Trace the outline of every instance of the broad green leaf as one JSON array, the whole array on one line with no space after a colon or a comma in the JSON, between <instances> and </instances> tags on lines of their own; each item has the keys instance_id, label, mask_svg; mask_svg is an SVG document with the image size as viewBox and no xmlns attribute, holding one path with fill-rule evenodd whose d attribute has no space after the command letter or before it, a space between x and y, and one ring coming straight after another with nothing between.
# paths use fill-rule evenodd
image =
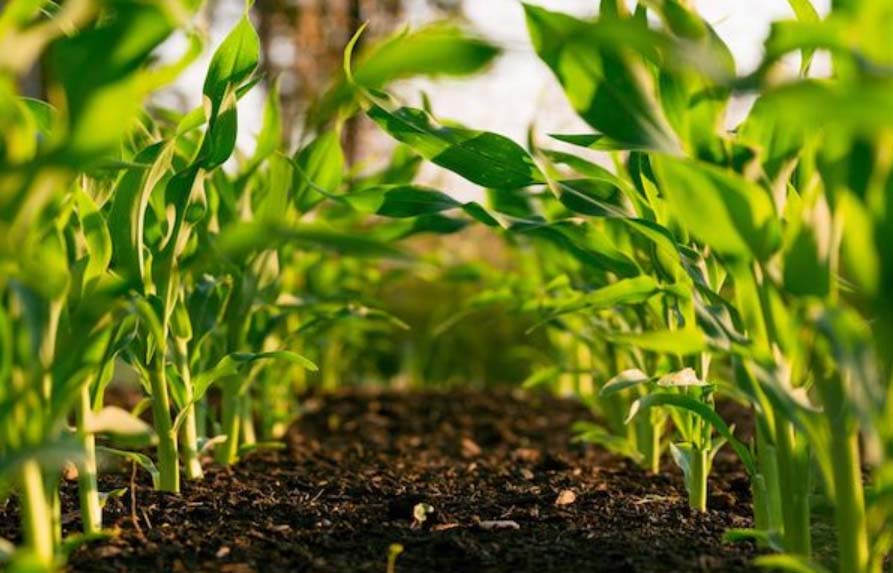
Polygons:
<instances>
[{"instance_id":1,"label":"broad green leaf","mask_svg":"<svg viewBox=\"0 0 893 573\"><path fill-rule=\"evenodd\" d=\"M615 273L621 277L632 277L640 275L640 270L634 260L621 250L605 235L566 221L558 221L553 223L529 222L514 223L509 229L510 232L542 239L556 245L585 264Z\"/></svg>"},{"instance_id":2,"label":"broad green leaf","mask_svg":"<svg viewBox=\"0 0 893 573\"><path fill-rule=\"evenodd\" d=\"M230 89L223 98L216 115L212 116L204 142L200 160L201 167L211 170L221 165L227 161L235 149L238 129L237 106L237 98L234 90Z\"/></svg>"},{"instance_id":3,"label":"broad green leaf","mask_svg":"<svg viewBox=\"0 0 893 573\"><path fill-rule=\"evenodd\" d=\"M315 224L292 225L252 222L233 225L222 232L217 241L217 248L222 255L234 258L240 258L261 250L276 248L284 244L292 244L300 248L328 250L352 256L364 256L398 258L406 258L405 254L395 247L354 233L345 233Z\"/></svg>"},{"instance_id":4,"label":"broad green leaf","mask_svg":"<svg viewBox=\"0 0 893 573\"><path fill-rule=\"evenodd\" d=\"M772 200L767 191L732 172L699 162L662 156L654 158L653 163L661 183L661 190L665 195L673 212L695 235L720 253L739 257L766 260L778 248L781 238L781 230Z\"/></svg>"},{"instance_id":5,"label":"broad green leaf","mask_svg":"<svg viewBox=\"0 0 893 573\"><path fill-rule=\"evenodd\" d=\"M265 187L265 194L257 208L255 218L259 221L281 221L285 219L288 212L291 196L293 177L293 167L288 158L277 153L270 156L267 162L269 166L268 178Z\"/></svg>"},{"instance_id":6,"label":"broad green leaf","mask_svg":"<svg viewBox=\"0 0 893 573\"><path fill-rule=\"evenodd\" d=\"M390 187L376 187L346 196L347 201L356 206L366 206L363 210L384 216L399 218L412 217L435 213L460 207L461 203L453 199L448 195L436 190L414 185L399 185Z\"/></svg>"},{"instance_id":7,"label":"broad green leaf","mask_svg":"<svg viewBox=\"0 0 893 573\"><path fill-rule=\"evenodd\" d=\"M473 73L484 67L500 53L499 48L483 39L474 36L450 23L438 22L414 31L402 31L383 41L374 45L359 57L352 73L354 82L363 88L380 89L395 80L415 76L436 76L440 75L461 76ZM311 121L320 124L329 121L352 99L353 93L350 85L341 78L321 99L313 108L310 114Z\"/></svg>"},{"instance_id":8,"label":"broad green leaf","mask_svg":"<svg viewBox=\"0 0 893 573\"><path fill-rule=\"evenodd\" d=\"M607 335L608 340L616 343L634 346L642 349L660 353L673 354L684 356L704 351L706 347L706 342L702 333L694 327L680 330L664 330L627 333L611 333Z\"/></svg>"},{"instance_id":9,"label":"broad green leaf","mask_svg":"<svg viewBox=\"0 0 893 573\"><path fill-rule=\"evenodd\" d=\"M337 193L342 181L345 167L345 160L338 132L334 130L330 130L323 133L294 155L293 162L295 167L294 182L296 205L301 212L306 212L327 196L331 196Z\"/></svg>"},{"instance_id":10,"label":"broad green leaf","mask_svg":"<svg viewBox=\"0 0 893 573\"><path fill-rule=\"evenodd\" d=\"M623 194L619 187L609 180L589 179L573 179L558 181L555 186L559 189L559 199L563 205L573 212L593 216L608 216L621 217L630 215L623 205Z\"/></svg>"},{"instance_id":11,"label":"broad green leaf","mask_svg":"<svg viewBox=\"0 0 893 573\"><path fill-rule=\"evenodd\" d=\"M631 407L627 419L627 424L639 414L653 407L667 407L680 408L695 414L711 425L722 437L726 439L739 457L750 475L757 473L755 462L749 449L732 435L732 431L722 418L708 405L689 396L680 394L660 392L649 394L635 401Z\"/></svg>"},{"instance_id":12,"label":"broad green leaf","mask_svg":"<svg viewBox=\"0 0 893 573\"><path fill-rule=\"evenodd\" d=\"M785 249L783 278L785 290L797 296L809 296L824 297L829 294L831 285L831 274L829 263L821 254L816 233L809 225L803 223L798 230L791 244Z\"/></svg>"},{"instance_id":13,"label":"broad green leaf","mask_svg":"<svg viewBox=\"0 0 893 573\"><path fill-rule=\"evenodd\" d=\"M567 15L524 4L527 26L534 48L541 59L549 66L564 88L570 102L583 119L602 134L628 148L644 148L675 153L680 145L658 104L656 82L639 54L652 51L660 41L655 32L631 19L604 17L596 22L579 20Z\"/></svg>"},{"instance_id":14,"label":"broad green leaf","mask_svg":"<svg viewBox=\"0 0 893 573\"><path fill-rule=\"evenodd\" d=\"M142 101L150 86L143 85L138 70L147 63L152 51L174 30L174 23L167 12L159 5L143 3L121 3L95 26L58 42L52 52L54 69L64 89L69 126L68 160L73 160L110 150L117 144L138 114Z\"/></svg>"},{"instance_id":15,"label":"broad green leaf","mask_svg":"<svg viewBox=\"0 0 893 573\"><path fill-rule=\"evenodd\" d=\"M250 77L257 67L260 54L260 41L246 13L241 19L216 50L210 62L203 86L203 93L208 99L210 103L210 112L209 116L213 119L221 108L224 98L229 90L234 90Z\"/></svg>"},{"instance_id":16,"label":"broad green leaf","mask_svg":"<svg viewBox=\"0 0 893 573\"><path fill-rule=\"evenodd\" d=\"M879 79L871 82L829 82L821 80L806 80L782 85L776 89L767 91L761 100L767 116L778 121L787 122L787 127L826 132L830 130L857 130L869 133L893 126L893 98L889 97L892 81Z\"/></svg>"},{"instance_id":17,"label":"broad green leaf","mask_svg":"<svg viewBox=\"0 0 893 573\"><path fill-rule=\"evenodd\" d=\"M881 266L880 253L876 252L874 237L876 235L873 222L867 207L849 193L843 193L838 199L838 206L844 225L842 240L843 263L848 271L848 275L868 296L876 296L880 285Z\"/></svg>"},{"instance_id":18,"label":"broad green leaf","mask_svg":"<svg viewBox=\"0 0 893 573\"><path fill-rule=\"evenodd\" d=\"M646 301L660 290L658 283L648 275L640 276L621 280L582 295L575 300L559 306L555 310L556 314L587 309L597 310L608 309L619 305L638 304Z\"/></svg>"},{"instance_id":19,"label":"broad green leaf","mask_svg":"<svg viewBox=\"0 0 893 573\"><path fill-rule=\"evenodd\" d=\"M500 226L499 221L485 209L476 202L461 203L441 191L413 184L401 184L370 187L357 192L339 197L361 212L372 213L387 217L398 218L424 217L455 209L461 209L475 220L488 226Z\"/></svg>"},{"instance_id":20,"label":"broad green leaf","mask_svg":"<svg viewBox=\"0 0 893 573\"><path fill-rule=\"evenodd\" d=\"M165 148L164 143L156 143L140 151L135 158L138 162L152 165L150 169L134 168L127 171L122 177L115 188L108 220L109 229L113 247L113 255L116 269L132 286L143 285L145 270L144 240L145 218L150 195L165 173L169 164L172 148Z\"/></svg>"},{"instance_id":21,"label":"broad green leaf","mask_svg":"<svg viewBox=\"0 0 893 573\"><path fill-rule=\"evenodd\" d=\"M513 189L545 182L545 178L526 150L512 140L498 134L459 127L441 125L425 111L417 108L401 107L394 109L391 103L381 98L372 101L367 113L371 119L397 140L408 145L428 160L484 187L496 189Z\"/></svg>"}]
</instances>

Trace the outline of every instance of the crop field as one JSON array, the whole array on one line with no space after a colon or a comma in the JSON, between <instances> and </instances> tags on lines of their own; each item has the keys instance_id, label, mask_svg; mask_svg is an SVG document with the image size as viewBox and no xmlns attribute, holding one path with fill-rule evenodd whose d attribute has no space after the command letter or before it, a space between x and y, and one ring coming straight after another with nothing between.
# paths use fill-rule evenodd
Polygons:
<instances>
[{"instance_id":1,"label":"crop field","mask_svg":"<svg viewBox=\"0 0 893 573\"><path fill-rule=\"evenodd\" d=\"M825 14L807 0L786 0L793 17L772 23L756 70L741 72L730 49L690 0L601 0L589 19L520 2L532 50L586 127L563 134L530 124L524 142L440 116L427 93L405 95L405 79L430 76L460 82L494 65L506 49L452 18L387 33L353 19L340 65L299 116L281 103L285 80L265 72L266 36L252 1L222 42L209 41L202 0L7 0L0 8L0 570L12 573L164 571L277 572L744 571L893 573L893 0L834 0ZM200 99L169 109L155 97L208 53ZM239 101L254 90L266 95L250 150L241 147ZM364 129L388 142L380 157L357 159L355 135ZM421 174L449 171L480 191L474 200Z\"/></svg>"}]
</instances>

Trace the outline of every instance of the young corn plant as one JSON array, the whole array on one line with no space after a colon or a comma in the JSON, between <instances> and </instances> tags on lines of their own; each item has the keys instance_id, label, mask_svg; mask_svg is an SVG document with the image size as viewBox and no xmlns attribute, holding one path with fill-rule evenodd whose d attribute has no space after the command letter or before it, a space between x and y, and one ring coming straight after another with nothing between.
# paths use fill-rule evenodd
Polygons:
<instances>
[{"instance_id":1,"label":"young corn plant","mask_svg":"<svg viewBox=\"0 0 893 573\"><path fill-rule=\"evenodd\" d=\"M3 499L13 487L20 503L23 544L11 556L10 570L54 571L63 554L58 485L62 464L78 464L85 533L93 535L101 528L101 511L95 479L94 435L144 427L120 410L105 409L93 396L106 382L114 349L115 317L121 317L120 287L107 273L109 246L103 220L91 192L77 178L77 168L96 169L111 156L147 93L171 79L175 68L149 68L151 51L171 33L194 6L183 5L170 12L152 3L116 3L114 9L102 1L67 4L57 11L44 12L38 4L11 2L4 7L0 44L4 47L0 70L3 143L0 147L0 268L0 421L2 428L0 478ZM49 103L19 96L12 86L41 58L46 62ZM138 24L154 30L132 43L126 32ZM72 435L65 424L73 412L77 430ZM109 128L96 130L97 121ZM100 73L82 74L88 68Z\"/></svg>"},{"instance_id":2,"label":"young corn plant","mask_svg":"<svg viewBox=\"0 0 893 573\"><path fill-rule=\"evenodd\" d=\"M677 439L670 444L673 461L682 470L691 508L700 511L707 511L708 479L714 458L719 450L728 442L738 454L750 475L757 469L748 448L733 436L734 427L729 427L715 412L713 398L715 387L700 378L694 369L687 367L682 370L661 376L654 381L648 381L652 388L647 395L633 403L627 419L632 420L641 412L654 407L669 407Z\"/></svg>"}]
</instances>

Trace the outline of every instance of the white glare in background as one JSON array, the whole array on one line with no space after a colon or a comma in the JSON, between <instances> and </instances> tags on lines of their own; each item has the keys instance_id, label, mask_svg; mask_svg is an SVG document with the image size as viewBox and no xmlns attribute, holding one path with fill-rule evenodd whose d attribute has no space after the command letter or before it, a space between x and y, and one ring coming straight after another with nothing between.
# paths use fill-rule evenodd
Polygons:
<instances>
[{"instance_id":1,"label":"white glare in background","mask_svg":"<svg viewBox=\"0 0 893 573\"><path fill-rule=\"evenodd\" d=\"M572 112L550 71L536 57L528 40L521 3L517 0L462 0L462 11L471 26L482 35L504 47L505 53L488 71L473 78L458 80L413 80L402 83L396 91L408 101L417 104L421 90L429 94L436 114L474 127L504 134L520 142L525 140L528 127L534 123L539 133L584 131L589 130ZM762 45L771 21L792 17L792 12L786 0L695 0L699 11L729 46L736 58L739 74L753 70L762 56ZM199 106L204 75L213 47L217 46L240 17L244 4L241 0L221 0L216 3L209 50L181 76L171 90L158 96L157 103L182 109ZM264 95L262 86L257 86L239 102L239 149L248 152L253 148L255 137L260 128ZM532 0L534 4L580 16L593 15L597 0ZM452 193L477 196L473 186L438 169L429 168L425 174L428 183L448 187ZM406 20L412 25L419 25L437 16L425 0L405 0ZM295 57L294 48L286 42L272 46L271 58L284 63ZM172 59L185 48L185 39L181 36L172 39L164 46L163 55ZM821 14L828 12L830 0L813 0ZM743 102L732 111L736 117L745 113L747 102ZM282 80L294 82L294 77Z\"/></svg>"}]
</instances>

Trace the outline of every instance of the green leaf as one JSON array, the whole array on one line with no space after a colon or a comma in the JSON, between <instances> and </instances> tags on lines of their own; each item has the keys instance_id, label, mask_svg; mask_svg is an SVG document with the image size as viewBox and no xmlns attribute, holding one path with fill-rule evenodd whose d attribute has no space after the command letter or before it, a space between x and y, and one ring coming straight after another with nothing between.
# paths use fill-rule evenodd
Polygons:
<instances>
[{"instance_id":1,"label":"green leaf","mask_svg":"<svg viewBox=\"0 0 893 573\"><path fill-rule=\"evenodd\" d=\"M97 434L106 433L129 437L136 436L148 436L152 434L152 428L142 420L123 409L113 406L108 406L90 415L86 428L88 432Z\"/></svg>"},{"instance_id":2,"label":"green leaf","mask_svg":"<svg viewBox=\"0 0 893 573\"><path fill-rule=\"evenodd\" d=\"M629 388L649 383L655 379L647 375L639 369L629 369L619 373L606 382L599 391L599 397L606 397L620 392Z\"/></svg>"},{"instance_id":3,"label":"green leaf","mask_svg":"<svg viewBox=\"0 0 893 573\"><path fill-rule=\"evenodd\" d=\"M82 187L78 186L76 192L76 199L80 221L86 243L89 259L84 274L84 286L92 283L105 273L111 260L113 251L110 233L105 221L94 201Z\"/></svg>"},{"instance_id":4,"label":"green leaf","mask_svg":"<svg viewBox=\"0 0 893 573\"><path fill-rule=\"evenodd\" d=\"M461 203L453 199L448 195L436 190L416 185L379 186L366 189L359 192L343 196L348 203L364 212L375 213L384 216L398 218L404 218L436 213L460 207Z\"/></svg>"},{"instance_id":5,"label":"green leaf","mask_svg":"<svg viewBox=\"0 0 893 573\"><path fill-rule=\"evenodd\" d=\"M754 541L764 544L773 550L779 552L783 551L783 537L779 532L744 528L734 528L726 530L723 536L723 540L727 542Z\"/></svg>"},{"instance_id":6,"label":"green leaf","mask_svg":"<svg viewBox=\"0 0 893 573\"><path fill-rule=\"evenodd\" d=\"M258 163L269 156L279 148L283 141L282 124L282 113L280 103L280 83L278 78L268 90L262 117L261 130L257 137L253 161Z\"/></svg>"},{"instance_id":7,"label":"green leaf","mask_svg":"<svg viewBox=\"0 0 893 573\"><path fill-rule=\"evenodd\" d=\"M810 0L787 0L793 10L798 21L811 24L820 22L820 17ZM800 66L801 74L806 75L809 69L815 50L815 48L806 48L802 49L801 64Z\"/></svg>"},{"instance_id":8,"label":"green leaf","mask_svg":"<svg viewBox=\"0 0 893 573\"><path fill-rule=\"evenodd\" d=\"M749 449L732 435L732 431L722 418L708 405L689 396L680 394L660 392L649 394L637 400L631 407L627 419L627 424L639 414L652 407L669 407L680 408L694 413L712 426L722 437L726 439L739 457L750 475L757 473L755 462Z\"/></svg>"},{"instance_id":9,"label":"green leaf","mask_svg":"<svg viewBox=\"0 0 893 573\"><path fill-rule=\"evenodd\" d=\"M644 148L676 153L680 145L658 104L656 82L639 54L652 52L662 40L656 33L632 19L605 17L596 22L583 21L563 14L524 4L528 30L536 53L551 69L562 85L573 107L587 123L612 140L629 149Z\"/></svg>"},{"instance_id":10,"label":"green leaf","mask_svg":"<svg viewBox=\"0 0 893 573\"><path fill-rule=\"evenodd\" d=\"M615 273L621 277L639 276L641 271L633 259L612 243L609 237L602 233L592 232L586 227L566 221L546 222L521 222L511 225L509 231L543 239L556 245L585 264Z\"/></svg>"},{"instance_id":11,"label":"green leaf","mask_svg":"<svg viewBox=\"0 0 893 573\"><path fill-rule=\"evenodd\" d=\"M782 553L778 554L761 555L754 559L753 563L758 567L776 572L799 573L828 573L827 569L803 556L799 555Z\"/></svg>"},{"instance_id":12,"label":"green leaf","mask_svg":"<svg viewBox=\"0 0 893 573\"><path fill-rule=\"evenodd\" d=\"M638 347L644 350L667 354L674 354L682 356L689 355L704 351L706 347L706 342L702 333L694 327L680 330L663 330L628 333L611 333L605 336L612 342Z\"/></svg>"},{"instance_id":13,"label":"green leaf","mask_svg":"<svg viewBox=\"0 0 893 573\"><path fill-rule=\"evenodd\" d=\"M356 84L368 89L381 89L394 80L420 75L431 76L445 75L462 76L476 72L493 60L500 52L499 48L483 39L474 36L451 23L438 22L413 31L402 31L373 46L358 58L353 73L353 79ZM351 102L353 93L350 85L342 78L324 95L309 115L310 121L321 124L330 120L342 107Z\"/></svg>"},{"instance_id":14,"label":"green leaf","mask_svg":"<svg viewBox=\"0 0 893 573\"><path fill-rule=\"evenodd\" d=\"M147 455L141 453L128 451L102 446L97 446L97 452L99 452L123 458L127 460L135 463L150 474L153 482L153 487L157 488L160 475L156 465Z\"/></svg>"},{"instance_id":15,"label":"green leaf","mask_svg":"<svg viewBox=\"0 0 893 573\"><path fill-rule=\"evenodd\" d=\"M634 442L624 436L619 436L611 433L601 426L597 424L589 422L577 422L571 427L575 435L573 439L574 442L592 443L602 447L611 452L628 458L638 463L643 459L643 455L638 450Z\"/></svg>"},{"instance_id":16,"label":"green leaf","mask_svg":"<svg viewBox=\"0 0 893 573\"><path fill-rule=\"evenodd\" d=\"M546 366L538 369L532 372L521 384L522 388L527 389L535 388L552 383L560 376L561 372L560 368L553 366Z\"/></svg>"},{"instance_id":17,"label":"green leaf","mask_svg":"<svg viewBox=\"0 0 893 573\"><path fill-rule=\"evenodd\" d=\"M734 173L707 164L685 159L679 159L662 156L653 158L653 165L661 183L660 189L664 193L673 212L697 237L721 253L748 259L766 260L779 247L781 239L780 225L772 200L767 191Z\"/></svg>"},{"instance_id":18,"label":"green leaf","mask_svg":"<svg viewBox=\"0 0 893 573\"><path fill-rule=\"evenodd\" d=\"M661 290L658 284L652 277L646 275L621 280L606 286L584 294L572 301L558 306L555 310L556 315L586 309L599 310L612 308L621 305L627 305L643 303Z\"/></svg>"},{"instance_id":19,"label":"green leaf","mask_svg":"<svg viewBox=\"0 0 893 573\"><path fill-rule=\"evenodd\" d=\"M113 256L116 269L129 284L142 286L145 274L145 260L143 247L146 211L151 193L164 175L168 167L173 148L166 148L161 142L149 146L138 153L134 159L136 162L150 164L152 168L131 168L120 179L114 191L108 219L109 230L113 248Z\"/></svg>"},{"instance_id":20,"label":"green leaf","mask_svg":"<svg viewBox=\"0 0 893 573\"><path fill-rule=\"evenodd\" d=\"M300 211L307 212L324 198L336 194L342 182L345 164L345 159L341 146L338 131L331 130L323 133L294 155L293 161L295 168L295 201Z\"/></svg>"},{"instance_id":21,"label":"green leaf","mask_svg":"<svg viewBox=\"0 0 893 573\"><path fill-rule=\"evenodd\" d=\"M318 367L313 362L299 354L293 352L281 350L255 353L245 352L232 353L223 357L212 369L200 373L193 378L193 388L194 396L193 401L198 401L203 397L211 385L226 377L235 376L243 372L244 367L256 361L265 359L284 360L300 366L311 371L317 371Z\"/></svg>"},{"instance_id":22,"label":"green leaf","mask_svg":"<svg viewBox=\"0 0 893 573\"><path fill-rule=\"evenodd\" d=\"M630 215L623 205L623 194L619 187L609 180L589 179L574 179L572 180L562 180L556 184L559 190L559 199L563 205L573 212L593 216L608 216L621 217Z\"/></svg>"},{"instance_id":23,"label":"green leaf","mask_svg":"<svg viewBox=\"0 0 893 573\"><path fill-rule=\"evenodd\" d=\"M209 171L225 163L235 149L238 129L237 108L237 98L234 90L230 89L226 93L216 114L211 119L201 153L200 164Z\"/></svg>"},{"instance_id":24,"label":"green leaf","mask_svg":"<svg viewBox=\"0 0 893 573\"><path fill-rule=\"evenodd\" d=\"M814 229L806 224L802 224L798 230L791 244L785 249L783 278L785 290L797 296L810 296L823 297L829 295L831 284L831 274L828 261L820 254L818 242Z\"/></svg>"},{"instance_id":25,"label":"green leaf","mask_svg":"<svg viewBox=\"0 0 893 573\"><path fill-rule=\"evenodd\" d=\"M545 182L545 178L528 153L514 141L498 134L459 127L441 125L424 110L407 107L395 108L382 98L375 98L367 112L368 116L394 138L410 146L425 158L481 186L496 189L512 189Z\"/></svg>"},{"instance_id":26,"label":"green leaf","mask_svg":"<svg viewBox=\"0 0 893 573\"><path fill-rule=\"evenodd\" d=\"M250 77L257 67L260 53L260 41L246 13L240 20L217 49L212 57L203 86L203 93L208 99L211 105L209 117L214 118L220 109L228 90L233 90Z\"/></svg>"},{"instance_id":27,"label":"green leaf","mask_svg":"<svg viewBox=\"0 0 893 573\"><path fill-rule=\"evenodd\" d=\"M27 461L37 461L46 472L51 469L60 470L65 464L70 462L75 463L80 462L84 455L83 447L73 436L69 435L31 447L25 451L17 450L6 450L0 461L0 476L8 476L17 471L21 464ZM5 493L2 489L6 482L0 481L0 498L6 498Z\"/></svg>"},{"instance_id":28,"label":"green leaf","mask_svg":"<svg viewBox=\"0 0 893 573\"><path fill-rule=\"evenodd\" d=\"M397 248L382 242L353 233L345 233L315 224L292 225L254 222L231 225L220 234L216 244L219 253L227 257L238 259L259 251L275 248L284 244L292 244L298 247L313 250L318 249L336 252L351 256L372 257L405 258L405 254Z\"/></svg>"},{"instance_id":29,"label":"green leaf","mask_svg":"<svg viewBox=\"0 0 893 573\"><path fill-rule=\"evenodd\" d=\"M283 221L288 211L293 179L293 167L288 158L280 154L276 153L269 157L267 162L269 166L268 179L264 188L266 193L261 200L256 210L255 219L260 222L269 221Z\"/></svg>"},{"instance_id":30,"label":"green leaf","mask_svg":"<svg viewBox=\"0 0 893 573\"><path fill-rule=\"evenodd\" d=\"M97 25L56 43L52 53L53 68L65 92L66 108L69 124L69 139L65 158L73 161L103 153L117 145L138 114L143 98L152 86L146 85L139 70L146 64L155 48L173 31L175 23L163 6L148 3L127 2L118 4Z\"/></svg>"}]
</instances>

